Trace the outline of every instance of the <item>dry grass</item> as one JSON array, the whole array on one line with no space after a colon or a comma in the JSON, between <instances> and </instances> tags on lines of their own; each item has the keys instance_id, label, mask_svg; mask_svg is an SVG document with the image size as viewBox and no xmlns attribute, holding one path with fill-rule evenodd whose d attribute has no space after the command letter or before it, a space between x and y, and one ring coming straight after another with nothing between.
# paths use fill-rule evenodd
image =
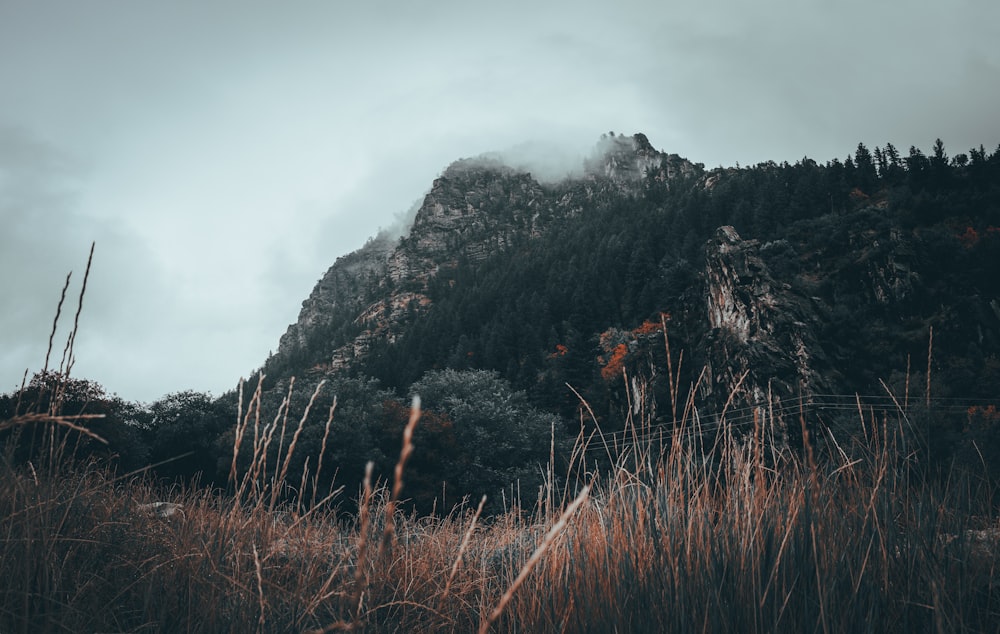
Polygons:
<instances>
[{"instance_id":1,"label":"dry grass","mask_svg":"<svg viewBox=\"0 0 1000 634\"><path fill-rule=\"evenodd\" d=\"M267 632L361 630L372 632L563 631L567 632L994 631L1000 622L1000 591L995 580L998 557L988 499L992 490L938 486L920 480L899 449L906 428L887 419L866 421L869 436L811 460L765 464L759 436L738 440L722 429L713 461L676 436L669 451L634 444L607 474L590 474L578 491L550 490L534 514L514 511L485 521L469 506L442 518L405 517L396 509L399 487L367 482L356 519L338 519L323 500L310 504L281 502L274 492L288 483L265 478L267 449L281 421L259 426L259 391L242 414L233 457L245 452L244 466L233 470L232 494L157 490L139 478L117 480L100 466L66 460L57 468L35 469L3 461L0 509L0 632L90 631ZM183 505L183 513L162 519L142 505L164 500ZM52 420L54 443L77 431ZM573 468L584 469L588 446L579 444ZM294 434L277 469L282 473L296 445ZM409 452L405 444L395 476L401 479ZM979 502L982 515L953 510ZM697 424L688 424L691 440L698 436Z\"/></svg>"}]
</instances>

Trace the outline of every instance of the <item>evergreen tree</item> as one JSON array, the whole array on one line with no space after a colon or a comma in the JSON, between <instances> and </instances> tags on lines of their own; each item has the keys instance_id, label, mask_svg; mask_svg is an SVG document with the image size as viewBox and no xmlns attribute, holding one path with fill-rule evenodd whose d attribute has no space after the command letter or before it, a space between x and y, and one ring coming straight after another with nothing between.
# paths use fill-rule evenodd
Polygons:
<instances>
[{"instance_id":1,"label":"evergreen tree","mask_svg":"<svg viewBox=\"0 0 1000 634\"><path fill-rule=\"evenodd\" d=\"M951 173L948 156L945 151L945 147L942 140L937 138L933 147L933 155L929 160L930 168L931 182L935 188L942 188L949 186Z\"/></svg>"},{"instance_id":2,"label":"evergreen tree","mask_svg":"<svg viewBox=\"0 0 1000 634\"><path fill-rule=\"evenodd\" d=\"M905 161L909 181L912 187L919 188L927 185L927 173L929 169L929 163L922 151L915 146L911 146L909 150L909 154Z\"/></svg>"},{"instance_id":3,"label":"evergreen tree","mask_svg":"<svg viewBox=\"0 0 1000 634\"><path fill-rule=\"evenodd\" d=\"M888 165L885 155L880 147L876 146L874 152L874 156L879 177L886 177Z\"/></svg>"},{"instance_id":4,"label":"evergreen tree","mask_svg":"<svg viewBox=\"0 0 1000 634\"><path fill-rule=\"evenodd\" d=\"M934 155L931 161L931 165L936 168L948 167L948 157L946 153L943 141L939 138L937 138L933 147Z\"/></svg>"},{"instance_id":5,"label":"evergreen tree","mask_svg":"<svg viewBox=\"0 0 1000 634\"><path fill-rule=\"evenodd\" d=\"M884 159L886 163L886 172L880 175L891 184L898 183L904 171L904 165L897 149L892 143L887 143L883 152Z\"/></svg>"},{"instance_id":6,"label":"evergreen tree","mask_svg":"<svg viewBox=\"0 0 1000 634\"><path fill-rule=\"evenodd\" d=\"M856 170L854 184L867 193L872 191L878 179L878 175L874 161L871 153L863 143L859 143L856 149L854 159L854 163Z\"/></svg>"}]
</instances>

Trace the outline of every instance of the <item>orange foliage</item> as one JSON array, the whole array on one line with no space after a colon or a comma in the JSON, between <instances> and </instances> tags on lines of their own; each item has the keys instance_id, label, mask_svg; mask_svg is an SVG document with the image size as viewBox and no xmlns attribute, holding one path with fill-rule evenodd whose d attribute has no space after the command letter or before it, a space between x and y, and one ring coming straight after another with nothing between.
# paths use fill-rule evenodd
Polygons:
<instances>
[{"instance_id":1,"label":"orange foliage","mask_svg":"<svg viewBox=\"0 0 1000 634\"><path fill-rule=\"evenodd\" d=\"M972 226L967 226L962 234L956 236L964 248L970 249L976 246L981 240L983 235ZM1000 235L1000 227L992 226L986 226L984 230L989 237Z\"/></svg>"},{"instance_id":2,"label":"orange foliage","mask_svg":"<svg viewBox=\"0 0 1000 634\"><path fill-rule=\"evenodd\" d=\"M980 238L979 233L972 227L966 227L965 232L958 236L958 238L964 248L969 249L973 248L979 242Z\"/></svg>"},{"instance_id":3,"label":"orange foliage","mask_svg":"<svg viewBox=\"0 0 1000 634\"><path fill-rule=\"evenodd\" d=\"M568 349L565 345L561 344L556 344L556 351L547 356L551 359L564 356L568 353Z\"/></svg>"},{"instance_id":4,"label":"orange foliage","mask_svg":"<svg viewBox=\"0 0 1000 634\"><path fill-rule=\"evenodd\" d=\"M661 323L645 320L642 325L632 331L632 334L637 336L642 335L647 335L662 331L663 327Z\"/></svg>"},{"instance_id":5,"label":"orange foliage","mask_svg":"<svg viewBox=\"0 0 1000 634\"><path fill-rule=\"evenodd\" d=\"M671 318L670 313L660 312L658 321L646 320L640 325L631 331L623 331L616 328L611 328L601 333L599 341L600 348L607 354L607 358L603 355L597 358L601 368L601 375L606 380L612 380L621 375L625 360L629 351L629 347L644 349L650 341L645 338L664 332L665 322ZM555 353L549 357L555 357ZM557 346L558 350L562 346Z\"/></svg>"},{"instance_id":6,"label":"orange foliage","mask_svg":"<svg viewBox=\"0 0 1000 634\"><path fill-rule=\"evenodd\" d=\"M601 370L602 378L608 381L612 380L621 374L625 358L628 352L627 346L623 343L615 347L608 362Z\"/></svg>"},{"instance_id":7,"label":"orange foliage","mask_svg":"<svg viewBox=\"0 0 1000 634\"><path fill-rule=\"evenodd\" d=\"M993 422L1000 421L1000 414L995 405L990 405L985 407L981 406L972 406L968 408L967 413L970 419L977 415L981 416L984 420Z\"/></svg>"}]
</instances>

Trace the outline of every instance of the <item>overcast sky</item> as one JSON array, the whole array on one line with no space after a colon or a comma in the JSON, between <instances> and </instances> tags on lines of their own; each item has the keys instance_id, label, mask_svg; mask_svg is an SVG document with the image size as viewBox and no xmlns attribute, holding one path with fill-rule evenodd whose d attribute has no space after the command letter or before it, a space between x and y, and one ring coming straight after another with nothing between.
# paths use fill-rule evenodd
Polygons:
<instances>
[{"instance_id":1,"label":"overcast sky","mask_svg":"<svg viewBox=\"0 0 1000 634\"><path fill-rule=\"evenodd\" d=\"M573 158L593 147L602 132L645 133L655 147L711 166L844 157L858 144L930 147L940 136L952 155L983 143L991 151L1000 141L1000 2L993 0L747 0L557 2L418 0L320 1L0 0L0 393L18 387L25 369L40 370L63 279L72 269L74 302L91 241L98 243L78 335L74 374L96 380L125 399L147 401L184 388L221 394L264 361L320 276L339 256L353 250L420 200L436 176L454 159L531 144Z\"/></svg>"}]
</instances>

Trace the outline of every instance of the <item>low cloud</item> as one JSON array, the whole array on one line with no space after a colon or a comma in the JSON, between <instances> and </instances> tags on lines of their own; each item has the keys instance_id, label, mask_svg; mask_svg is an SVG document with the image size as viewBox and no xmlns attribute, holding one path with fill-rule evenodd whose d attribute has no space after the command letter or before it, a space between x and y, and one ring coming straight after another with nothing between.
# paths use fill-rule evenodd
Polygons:
<instances>
[{"instance_id":1,"label":"low cloud","mask_svg":"<svg viewBox=\"0 0 1000 634\"><path fill-rule=\"evenodd\" d=\"M484 154L483 158L496 160L519 171L529 172L539 182L548 183L557 182L570 178L577 178L584 174L584 160L587 155L582 144L576 143L549 141L528 141L497 152ZM596 136L591 142L596 141Z\"/></svg>"},{"instance_id":2,"label":"low cloud","mask_svg":"<svg viewBox=\"0 0 1000 634\"><path fill-rule=\"evenodd\" d=\"M72 274L54 345L52 365L58 365L75 313L91 243L96 244L77 340L77 374L108 381L116 389L129 388L129 349L132 339L157 312L168 302L142 305L146 291L163 289L162 278L153 267L140 241L117 224L83 215L78 210L79 192L88 175L85 166L74 158L21 129L0 126L0 267L5 308L0 314L0 390L5 392L19 385L25 369L34 372L42 368L60 294L68 274ZM117 355L117 363L104 364L81 351L100 339L102 352Z\"/></svg>"}]
</instances>

